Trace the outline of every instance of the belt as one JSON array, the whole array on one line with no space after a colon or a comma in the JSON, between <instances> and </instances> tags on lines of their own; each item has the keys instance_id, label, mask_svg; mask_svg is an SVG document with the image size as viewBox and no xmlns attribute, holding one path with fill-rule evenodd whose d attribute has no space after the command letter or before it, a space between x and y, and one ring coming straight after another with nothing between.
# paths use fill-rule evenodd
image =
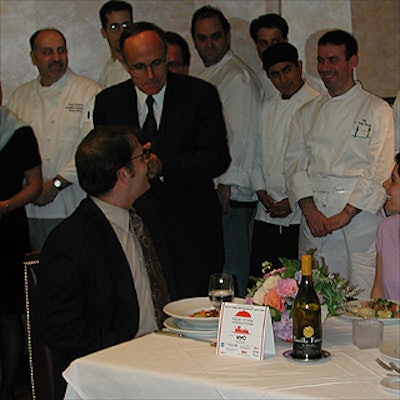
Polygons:
<instances>
[{"instance_id":1,"label":"belt","mask_svg":"<svg viewBox=\"0 0 400 400\"><path fill-rule=\"evenodd\" d=\"M249 202L244 202L232 200L229 201L229 206L232 208L255 208L257 204L257 201Z\"/></svg>"}]
</instances>

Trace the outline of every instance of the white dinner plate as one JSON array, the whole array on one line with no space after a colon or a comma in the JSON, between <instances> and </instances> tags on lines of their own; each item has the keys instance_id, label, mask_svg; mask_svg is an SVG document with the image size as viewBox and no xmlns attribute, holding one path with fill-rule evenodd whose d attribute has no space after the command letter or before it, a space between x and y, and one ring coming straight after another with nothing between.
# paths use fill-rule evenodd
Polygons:
<instances>
[{"instance_id":1,"label":"white dinner plate","mask_svg":"<svg viewBox=\"0 0 400 400\"><path fill-rule=\"evenodd\" d=\"M386 356L395 360L400 361L400 344L399 339L383 343L379 348L379 351Z\"/></svg>"},{"instance_id":2,"label":"white dinner plate","mask_svg":"<svg viewBox=\"0 0 400 400\"><path fill-rule=\"evenodd\" d=\"M185 321L189 324L195 326L203 327L203 329L216 329L217 325L218 325L219 317L192 317L191 315L198 312L202 310L210 310L211 306L211 303L208 297L197 297L191 298L183 299L169 303L164 307L164 312L168 315L177 319Z\"/></svg>"},{"instance_id":3,"label":"white dinner plate","mask_svg":"<svg viewBox=\"0 0 400 400\"><path fill-rule=\"evenodd\" d=\"M360 300L357 300L348 302L346 306L346 307L350 309L354 308L355 314L353 314L350 312L339 315L340 317L353 320L354 319L362 319L362 317L357 317L359 316L355 315L357 313L357 309L361 307L361 302L365 301L369 301L371 299L364 299ZM400 318L375 318L380 321L385 325L396 324L400 323ZM398 301L390 300L393 302L399 304L399 302Z\"/></svg>"},{"instance_id":4,"label":"white dinner plate","mask_svg":"<svg viewBox=\"0 0 400 400\"><path fill-rule=\"evenodd\" d=\"M166 314L177 319L184 321L189 324L197 330L201 329L205 330L210 329L210 330L217 329L219 317L192 317L191 315L202 310L208 311L211 307L211 303L208 297L197 297L191 298L183 299L169 303L163 309ZM240 298L234 298L233 302L243 304L245 300Z\"/></svg>"},{"instance_id":5,"label":"white dinner plate","mask_svg":"<svg viewBox=\"0 0 400 400\"><path fill-rule=\"evenodd\" d=\"M399 377L386 377L380 381L380 384L385 387L385 389L389 390L395 393L399 393L400 391L400 374Z\"/></svg>"},{"instance_id":6,"label":"white dinner plate","mask_svg":"<svg viewBox=\"0 0 400 400\"><path fill-rule=\"evenodd\" d=\"M168 317L164 322L165 327L172 332L183 335L188 337L197 338L216 338L217 334L217 328L210 330L204 330L188 329L182 328L179 323L181 321L172 317Z\"/></svg>"}]
</instances>

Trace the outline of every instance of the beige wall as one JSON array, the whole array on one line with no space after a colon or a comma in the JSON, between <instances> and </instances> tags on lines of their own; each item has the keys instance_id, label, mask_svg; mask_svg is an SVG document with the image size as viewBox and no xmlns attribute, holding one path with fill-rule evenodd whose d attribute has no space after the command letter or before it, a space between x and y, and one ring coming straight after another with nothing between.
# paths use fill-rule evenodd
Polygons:
<instances>
[{"instance_id":1,"label":"beige wall","mask_svg":"<svg viewBox=\"0 0 400 400\"><path fill-rule=\"evenodd\" d=\"M173 30L183 35L191 46L193 61L191 71L196 74L202 64L193 47L189 31L191 16L195 10L205 4L209 4L219 7L231 22L232 28L232 46L253 68L258 68L260 64L248 32L248 27L252 19L268 12L281 12L290 25L289 40L298 47L307 71L316 75L315 64L316 42L322 31L334 28L340 28L352 31L353 26L360 43L360 51L361 61L358 74L366 87L383 96L394 96L399 87L399 0L199 0L131 0L135 11L135 20L148 20L156 23L166 30ZM30 64L28 39L35 30L48 26L58 27L65 35L68 42L70 65L74 71L97 80L102 65L109 53L106 41L101 37L98 11L105 0L0 0L0 75L2 82L5 103L14 89L22 83L35 77L38 71Z\"/></svg>"},{"instance_id":2,"label":"beige wall","mask_svg":"<svg viewBox=\"0 0 400 400\"><path fill-rule=\"evenodd\" d=\"M394 97L400 87L400 0L352 0L351 5L351 11L354 33L358 40L360 61L357 70L357 75L365 87L373 92L378 94L383 97Z\"/></svg>"}]
</instances>

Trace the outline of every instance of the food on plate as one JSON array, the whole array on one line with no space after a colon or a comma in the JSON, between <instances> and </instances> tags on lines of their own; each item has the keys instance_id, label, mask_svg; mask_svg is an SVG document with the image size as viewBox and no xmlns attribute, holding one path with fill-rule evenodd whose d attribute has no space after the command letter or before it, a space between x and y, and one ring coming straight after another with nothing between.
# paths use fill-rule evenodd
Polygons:
<instances>
[{"instance_id":1,"label":"food on plate","mask_svg":"<svg viewBox=\"0 0 400 400\"><path fill-rule=\"evenodd\" d=\"M219 310L211 309L209 310L201 310L195 313L191 314L190 313L190 317L199 318L215 317L219 317Z\"/></svg>"},{"instance_id":2,"label":"food on plate","mask_svg":"<svg viewBox=\"0 0 400 400\"><path fill-rule=\"evenodd\" d=\"M352 307L352 312L356 313L360 316L366 318L379 318L383 319L400 318L400 305L392 301L385 299L378 299L380 298L367 301L360 301L359 305Z\"/></svg>"}]
</instances>

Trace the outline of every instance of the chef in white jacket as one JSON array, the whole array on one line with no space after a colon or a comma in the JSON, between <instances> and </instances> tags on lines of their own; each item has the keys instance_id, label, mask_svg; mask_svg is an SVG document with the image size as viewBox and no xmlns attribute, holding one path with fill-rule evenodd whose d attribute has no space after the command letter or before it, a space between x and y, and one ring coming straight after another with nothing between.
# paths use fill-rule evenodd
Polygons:
<instances>
[{"instance_id":1,"label":"chef in white jacket","mask_svg":"<svg viewBox=\"0 0 400 400\"><path fill-rule=\"evenodd\" d=\"M260 276L262 272L261 265L263 261L268 260L276 267L280 267L279 257L297 258L298 252L298 240L301 212L297 204L291 207L287 196L283 171L283 164L284 154L288 139L291 120L296 111L302 106L320 94L302 79L302 63L299 59L297 49L289 43L279 43L271 46L263 52L262 58L265 74L277 90L272 99L264 101L261 123L261 129L257 139L257 145L251 180L252 185L258 196L258 200L253 233L250 272L250 276Z\"/></svg>"},{"instance_id":2,"label":"chef in white jacket","mask_svg":"<svg viewBox=\"0 0 400 400\"><path fill-rule=\"evenodd\" d=\"M294 116L285 157L285 177L290 203L299 205L302 211L299 241L299 255L311 248L317 249L317 254L323 257L332 272L337 272L369 293L373 283L375 258L375 236L377 224L383 217L382 207L386 197L381 183L390 175L394 156L394 131L392 110L384 101L366 91L354 79L353 73L358 61L356 40L347 32L336 30L324 34L318 42L318 71L328 91L306 105Z\"/></svg>"}]
</instances>

